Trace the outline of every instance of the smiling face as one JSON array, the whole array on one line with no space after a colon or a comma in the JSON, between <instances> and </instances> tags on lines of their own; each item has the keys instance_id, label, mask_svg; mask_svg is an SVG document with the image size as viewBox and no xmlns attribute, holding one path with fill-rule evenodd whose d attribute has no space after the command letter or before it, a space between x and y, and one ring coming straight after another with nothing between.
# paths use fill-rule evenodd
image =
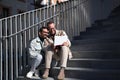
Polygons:
<instances>
[{"instance_id":1,"label":"smiling face","mask_svg":"<svg viewBox=\"0 0 120 80\"><path fill-rule=\"evenodd\" d=\"M49 32L47 28L44 28L39 32L39 36L42 38L46 38L48 36L48 32Z\"/></svg>"},{"instance_id":2,"label":"smiling face","mask_svg":"<svg viewBox=\"0 0 120 80\"><path fill-rule=\"evenodd\" d=\"M48 25L48 28L51 35L55 35L56 31L55 25L56 24L52 23Z\"/></svg>"}]
</instances>

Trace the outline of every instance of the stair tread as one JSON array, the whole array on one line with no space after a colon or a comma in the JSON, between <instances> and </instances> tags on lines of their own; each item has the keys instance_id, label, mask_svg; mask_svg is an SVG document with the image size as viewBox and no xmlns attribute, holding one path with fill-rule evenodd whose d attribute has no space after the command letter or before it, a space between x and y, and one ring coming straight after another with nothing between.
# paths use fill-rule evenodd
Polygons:
<instances>
[{"instance_id":1,"label":"stair tread","mask_svg":"<svg viewBox=\"0 0 120 80\"><path fill-rule=\"evenodd\" d=\"M46 79L38 78L34 77L30 79L31 78L27 78L23 76L19 76L18 79L19 80L54 80L54 78L50 77L49 77Z\"/></svg>"},{"instance_id":2,"label":"stair tread","mask_svg":"<svg viewBox=\"0 0 120 80\"><path fill-rule=\"evenodd\" d=\"M111 69L113 70L109 69L111 70L103 69L98 69L90 68L86 68L74 67L66 67L66 70L70 70L79 71L84 71L97 72L111 72L118 73L119 72L120 74L120 69ZM55 67L53 68L59 70L61 68L57 67Z\"/></svg>"},{"instance_id":3,"label":"stair tread","mask_svg":"<svg viewBox=\"0 0 120 80\"><path fill-rule=\"evenodd\" d=\"M84 60L89 61L87 60L92 61L120 61L120 59L101 59L95 58L97 59L93 58L73 58L69 60Z\"/></svg>"},{"instance_id":4,"label":"stair tread","mask_svg":"<svg viewBox=\"0 0 120 80\"><path fill-rule=\"evenodd\" d=\"M85 79L81 79L71 78L66 78L63 80L83 80Z\"/></svg>"}]
</instances>

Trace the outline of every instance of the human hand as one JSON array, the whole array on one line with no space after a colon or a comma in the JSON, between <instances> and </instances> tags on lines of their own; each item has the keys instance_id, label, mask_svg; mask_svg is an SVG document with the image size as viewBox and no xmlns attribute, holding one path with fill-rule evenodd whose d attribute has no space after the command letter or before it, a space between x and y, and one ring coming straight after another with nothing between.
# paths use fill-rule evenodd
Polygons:
<instances>
[{"instance_id":1,"label":"human hand","mask_svg":"<svg viewBox=\"0 0 120 80\"><path fill-rule=\"evenodd\" d=\"M70 44L67 42L65 42L61 45L64 46L68 46Z\"/></svg>"}]
</instances>

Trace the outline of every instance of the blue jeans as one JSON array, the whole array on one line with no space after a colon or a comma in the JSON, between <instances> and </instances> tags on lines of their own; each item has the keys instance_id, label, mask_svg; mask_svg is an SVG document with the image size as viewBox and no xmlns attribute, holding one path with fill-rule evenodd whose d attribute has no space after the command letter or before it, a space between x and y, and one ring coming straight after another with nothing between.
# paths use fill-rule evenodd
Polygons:
<instances>
[{"instance_id":1,"label":"blue jeans","mask_svg":"<svg viewBox=\"0 0 120 80\"><path fill-rule=\"evenodd\" d=\"M30 64L31 62L31 66L30 71L31 71L35 72L37 67L39 66L43 58L44 57L40 54L37 54L37 56L33 58L29 58L31 59Z\"/></svg>"}]
</instances>

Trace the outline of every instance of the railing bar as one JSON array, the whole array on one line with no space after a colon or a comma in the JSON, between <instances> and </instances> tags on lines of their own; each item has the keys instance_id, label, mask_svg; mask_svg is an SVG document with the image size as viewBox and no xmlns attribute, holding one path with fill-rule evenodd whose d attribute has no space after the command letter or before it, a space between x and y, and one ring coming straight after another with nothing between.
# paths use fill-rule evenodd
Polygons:
<instances>
[{"instance_id":1,"label":"railing bar","mask_svg":"<svg viewBox=\"0 0 120 80\"><path fill-rule=\"evenodd\" d=\"M27 54L26 56L26 50L27 44L26 46L27 42L26 39L27 35L26 37L26 32L24 32L24 36L23 40L24 38L23 43L24 47L23 48L24 52L23 50L23 70L27 64L26 58ZM24 24L24 28L26 28L26 14L24 14L23 17Z\"/></svg>"},{"instance_id":2,"label":"railing bar","mask_svg":"<svg viewBox=\"0 0 120 80\"><path fill-rule=\"evenodd\" d=\"M28 26L28 31L29 41L30 39L30 22L31 18L30 17L30 12L28 15L28 21L29 19ZM21 33L23 31L25 31L23 30L20 32L18 33ZM32 25L31 29L33 27Z\"/></svg>"},{"instance_id":3,"label":"railing bar","mask_svg":"<svg viewBox=\"0 0 120 80\"><path fill-rule=\"evenodd\" d=\"M65 23L66 19L65 21L65 15L66 11L65 10L65 6L64 5L66 4L62 4L63 13L62 11L63 14L62 19L63 24L63 28L61 28L65 30Z\"/></svg>"},{"instance_id":4,"label":"railing bar","mask_svg":"<svg viewBox=\"0 0 120 80\"><path fill-rule=\"evenodd\" d=\"M61 10L60 15L60 26L63 27L63 21L62 18L63 20L63 15L62 10L63 12L62 8L63 4L60 4L60 12Z\"/></svg>"},{"instance_id":5,"label":"railing bar","mask_svg":"<svg viewBox=\"0 0 120 80\"><path fill-rule=\"evenodd\" d=\"M55 15L57 11L57 5L55 5ZM55 19L56 25L57 23L57 17L56 15Z\"/></svg>"},{"instance_id":6,"label":"railing bar","mask_svg":"<svg viewBox=\"0 0 120 80\"><path fill-rule=\"evenodd\" d=\"M70 34L70 30L69 21L70 16L69 18L70 14L69 16L69 11L67 11L67 25L66 26L68 27L67 32L67 34ZM69 8L69 1L67 4L67 8ZM70 37L69 36L69 38L70 38Z\"/></svg>"},{"instance_id":7,"label":"railing bar","mask_svg":"<svg viewBox=\"0 0 120 80\"><path fill-rule=\"evenodd\" d=\"M71 36L70 36L72 40L72 36L73 36L72 33L72 8L70 12L69 10L70 14L69 12L70 16L70 24L69 22L70 26L70 34ZM71 5L72 1L69 2L69 8Z\"/></svg>"},{"instance_id":8,"label":"railing bar","mask_svg":"<svg viewBox=\"0 0 120 80\"><path fill-rule=\"evenodd\" d=\"M22 52L22 40L23 42L22 38L22 34L19 34L20 41L19 39L19 43L20 42L19 48L20 46L19 51L20 52L18 57L19 61L19 68L20 72L18 73L22 74L22 55L23 57ZM19 27L20 31L22 31L22 15L20 15L20 27L19 25L20 29Z\"/></svg>"},{"instance_id":9,"label":"railing bar","mask_svg":"<svg viewBox=\"0 0 120 80\"><path fill-rule=\"evenodd\" d=\"M3 71L2 67L3 65L3 61L2 63L3 59L3 55L1 54L3 54L2 49L2 39L0 39L0 80L2 80L3 74L2 75ZM2 21L0 19L0 36L2 36Z\"/></svg>"},{"instance_id":10,"label":"railing bar","mask_svg":"<svg viewBox=\"0 0 120 80\"><path fill-rule=\"evenodd\" d=\"M5 56L5 65L6 77L5 79L8 80L8 39L6 39L5 42L5 51L6 49L5 53L6 51ZM7 26L8 28L7 24L8 22L6 18L5 20L5 35L7 35Z\"/></svg>"},{"instance_id":11,"label":"railing bar","mask_svg":"<svg viewBox=\"0 0 120 80\"><path fill-rule=\"evenodd\" d=\"M16 74L15 72L17 78L18 76L18 44L17 46L18 42L18 37L17 39L18 36L16 34L15 39L16 40L15 47L16 47L15 54L15 62L16 66L15 64L16 70ZM17 34L17 29L18 23L17 25L18 20L17 22L17 15L15 18L15 30Z\"/></svg>"},{"instance_id":12,"label":"railing bar","mask_svg":"<svg viewBox=\"0 0 120 80\"><path fill-rule=\"evenodd\" d=\"M26 29L26 13L24 16L24 29ZM25 33L25 38L24 36L25 40L25 48L27 46L26 43L26 31Z\"/></svg>"},{"instance_id":13,"label":"railing bar","mask_svg":"<svg viewBox=\"0 0 120 80\"><path fill-rule=\"evenodd\" d=\"M76 17L78 17L77 13L78 15L78 9L77 11L79 4L76 8L76 15L75 16L77 19L76 21L75 19L76 31L75 29L76 34L74 35L78 35L79 31L78 33L79 27L78 26L78 22L77 22L78 18ZM76 2L75 0L75 5L78 4L77 0Z\"/></svg>"},{"instance_id":14,"label":"railing bar","mask_svg":"<svg viewBox=\"0 0 120 80\"><path fill-rule=\"evenodd\" d=\"M40 10L39 14L39 18L40 20L38 22L39 26L38 24L38 28L40 28L42 19L41 14L42 16L42 10Z\"/></svg>"},{"instance_id":15,"label":"railing bar","mask_svg":"<svg viewBox=\"0 0 120 80\"><path fill-rule=\"evenodd\" d=\"M20 53L22 57L22 51L21 53L22 49L22 33L20 36ZM20 15L20 31L22 31L22 19Z\"/></svg>"},{"instance_id":16,"label":"railing bar","mask_svg":"<svg viewBox=\"0 0 120 80\"><path fill-rule=\"evenodd\" d=\"M67 22L67 12L69 11L67 11L64 13L65 17L65 25L64 23L65 27L65 28L66 33L68 29L67 25L68 27ZM64 5L65 9L67 9L67 5L66 1Z\"/></svg>"},{"instance_id":17,"label":"railing bar","mask_svg":"<svg viewBox=\"0 0 120 80\"><path fill-rule=\"evenodd\" d=\"M73 25L73 21L72 23L73 19L72 19L73 7L70 12L70 20L71 32L71 36L73 36L73 27L72 29ZM70 6L72 6L72 0L70 3Z\"/></svg>"},{"instance_id":18,"label":"railing bar","mask_svg":"<svg viewBox=\"0 0 120 80\"><path fill-rule=\"evenodd\" d=\"M40 11L36 11L35 19L36 17L35 25L37 21L38 24L39 22L38 20L40 20L40 16L39 18L38 13ZM35 32L36 37L37 35L38 31L37 33L39 24L38 25L37 27L36 25Z\"/></svg>"},{"instance_id":19,"label":"railing bar","mask_svg":"<svg viewBox=\"0 0 120 80\"><path fill-rule=\"evenodd\" d=\"M46 17L48 18L48 9L49 9L51 8L47 8L47 10L46 15L47 13Z\"/></svg>"},{"instance_id":20,"label":"railing bar","mask_svg":"<svg viewBox=\"0 0 120 80\"><path fill-rule=\"evenodd\" d=\"M54 4L53 10L54 8L53 12L54 10L53 15L55 15L55 10L56 8ZM54 18L54 23L55 21L55 16Z\"/></svg>"},{"instance_id":21,"label":"railing bar","mask_svg":"<svg viewBox=\"0 0 120 80\"><path fill-rule=\"evenodd\" d=\"M32 20L33 24L34 26L34 22L35 20L34 13L37 11L34 11L32 15L33 22ZM33 27L32 32L34 38L35 36L35 35L34 31L35 27Z\"/></svg>"},{"instance_id":22,"label":"railing bar","mask_svg":"<svg viewBox=\"0 0 120 80\"><path fill-rule=\"evenodd\" d=\"M11 80L13 80L13 57L14 59L13 54L13 41L12 43L13 39L11 36L10 41L10 45L11 43L10 47L11 51L10 49L11 53L10 51L11 55L10 53L11 57L10 55L11 59L10 57L11 61L10 59L11 65ZM13 27L12 22L12 18L10 18L10 34L12 34L12 25Z\"/></svg>"},{"instance_id":23,"label":"railing bar","mask_svg":"<svg viewBox=\"0 0 120 80\"><path fill-rule=\"evenodd\" d=\"M50 18L52 15L52 7L50 7Z\"/></svg>"},{"instance_id":24,"label":"railing bar","mask_svg":"<svg viewBox=\"0 0 120 80\"><path fill-rule=\"evenodd\" d=\"M67 25L68 29L67 28L68 32L67 34L70 34L70 14L68 10L67 13L67 19L68 17L67 21ZM69 8L69 4L70 0L67 5L67 8ZM67 35L69 36L69 39L71 39L71 36Z\"/></svg>"},{"instance_id":25,"label":"railing bar","mask_svg":"<svg viewBox=\"0 0 120 80\"><path fill-rule=\"evenodd\" d=\"M45 18L46 14L42 14L44 15L43 20L47 19L46 18L46 16ZM46 8L45 8L43 13L46 13ZM45 27L45 22L43 22L44 24Z\"/></svg>"},{"instance_id":26,"label":"railing bar","mask_svg":"<svg viewBox=\"0 0 120 80\"><path fill-rule=\"evenodd\" d=\"M56 18L56 21L58 27L59 25L59 14ZM59 9L59 5L56 5L57 9L56 7L56 14L60 8Z\"/></svg>"},{"instance_id":27,"label":"railing bar","mask_svg":"<svg viewBox=\"0 0 120 80\"><path fill-rule=\"evenodd\" d=\"M78 22L78 26L79 28L78 27L79 33L77 34L80 34L80 16L79 14ZM78 13L80 13L80 4L78 7ZM80 2L80 0L78 0L78 5Z\"/></svg>"}]
</instances>

